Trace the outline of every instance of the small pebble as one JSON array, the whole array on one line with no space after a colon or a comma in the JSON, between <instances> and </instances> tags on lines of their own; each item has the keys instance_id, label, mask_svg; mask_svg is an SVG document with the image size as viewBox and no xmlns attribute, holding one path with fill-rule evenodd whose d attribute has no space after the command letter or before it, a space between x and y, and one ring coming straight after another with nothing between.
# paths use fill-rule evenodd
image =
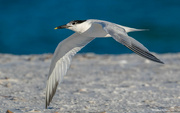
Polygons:
<instances>
[{"instance_id":1,"label":"small pebble","mask_svg":"<svg viewBox=\"0 0 180 113\"><path fill-rule=\"evenodd\" d=\"M7 109L6 113L14 113L12 111L8 110Z\"/></svg>"}]
</instances>

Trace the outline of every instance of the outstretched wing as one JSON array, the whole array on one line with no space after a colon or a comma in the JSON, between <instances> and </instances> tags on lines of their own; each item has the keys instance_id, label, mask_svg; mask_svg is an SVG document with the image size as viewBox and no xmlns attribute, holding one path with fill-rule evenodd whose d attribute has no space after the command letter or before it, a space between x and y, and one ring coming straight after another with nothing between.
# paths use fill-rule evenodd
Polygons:
<instances>
[{"instance_id":1,"label":"outstretched wing","mask_svg":"<svg viewBox=\"0 0 180 113\"><path fill-rule=\"evenodd\" d=\"M75 33L69 37L61 42L60 42L55 51L52 59L50 68L49 72L49 76L47 81L46 92L46 103L45 107L49 106L50 103L56 91L58 83L62 81L63 79L63 77L66 73L69 67L71 62L71 58L80 50L87 44L95 38L91 37L86 37L79 35L81 34Z\"/></svg>"},{"instance_id":2,"label":"outstretched wing","mask_svg":"<svg viewBox=\"0 0 180 113\"><path fill-rule=\"evenodd\" d=\"M136 40L133 38L127 35L126 31L122 28L115 24L111 23L99 22L95 22L98 24L102 25L103 29L109 34L118 42L122 44L137 54L148 59L159 63L164 63L161 61L152 54L149 51L149 50Z\"/></svg>"}]
</instances>

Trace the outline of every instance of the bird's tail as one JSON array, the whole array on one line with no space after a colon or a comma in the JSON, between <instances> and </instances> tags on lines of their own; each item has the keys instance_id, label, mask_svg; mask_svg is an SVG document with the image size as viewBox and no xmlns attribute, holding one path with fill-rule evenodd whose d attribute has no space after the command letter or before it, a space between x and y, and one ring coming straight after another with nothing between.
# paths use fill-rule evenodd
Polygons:
<instances>
[{"instance_id":1,"label":"bird's tail","mask_svg":"<svg viewBox=\"0 0 180 113\"><path fill-rule=\"evenodd\" d=\"M148 31L150 29L140 29L132 28L124 26L119 25L121 26L120 27L124 28L127 33L129 32L142 31Z\"/></svg>"},{"instance_id":2,"label":"bird's tail","mask_svg":"<svg viewBox=\"0 0 180 113\"><path fill-rule=\"evenodd\" d=\"M140 31L149 31L149 29L138 29L132 28L128 28L129 32Z\"/></svg>"}]
</instances>

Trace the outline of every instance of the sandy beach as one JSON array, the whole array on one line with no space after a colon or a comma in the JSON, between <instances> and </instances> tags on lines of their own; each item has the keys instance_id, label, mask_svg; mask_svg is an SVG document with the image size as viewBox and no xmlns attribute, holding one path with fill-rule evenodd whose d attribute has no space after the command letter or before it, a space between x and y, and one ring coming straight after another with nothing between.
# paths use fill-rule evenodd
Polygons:
<instances>
[{"instance_id":1,"label":"sandy beach","mask_svg":"<svg viewBox=\"0 0 180 113\"><path fill-rule=\"evenodd\" d=\"M131 113L136 112L140 113L155 112L180 112L180 53L174 54L154 54L166 64L159 64L142 58L135 54L111 55L98 55L91 53L86 54L78 54L74 57L71 65L62 83L58 86L57 91L48 109L45 109L45 90L52 54L34 55L22 55L0 54L0 112L4 113L9 110L15 113L39 112L42 113L116 113L130 112Z\"/></svg>"}]
</instances>

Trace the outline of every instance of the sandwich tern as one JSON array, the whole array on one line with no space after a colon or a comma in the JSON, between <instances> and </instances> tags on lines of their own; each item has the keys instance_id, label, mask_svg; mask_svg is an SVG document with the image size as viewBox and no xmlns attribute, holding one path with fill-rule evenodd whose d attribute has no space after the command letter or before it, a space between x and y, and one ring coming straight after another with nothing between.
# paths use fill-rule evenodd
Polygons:
<instances>
[{"instance_id":1,"label":"sandwich tern","mask_svg":"<svg viewBox=\"0 0 180 113\"><path fill-rule=\"evenodd\" d=\"M70 22L65 25L60 26L55 28L56 29L62 29L64 28L69 29L74 31L76 32L58 44L53 56L52 59L50 67L48 81L47 79L45 107L49 106L50 103L56 91L58 84L58 83L62 82L63 78L63 76L67 74L66 73L70 65L72 57L86 45L90 42L97 37L111 37L115 39L118 42L122 44L137 54L150 60L163 64L163 62L161 61L149 52L149 50L136 40L128 35L127 33L129 32L138 31L143 31L143 29L137 29L123 26L113 23L106 21L93 19L90 19L86 20L75 20Z\"/></svg>"}]
</instances>

